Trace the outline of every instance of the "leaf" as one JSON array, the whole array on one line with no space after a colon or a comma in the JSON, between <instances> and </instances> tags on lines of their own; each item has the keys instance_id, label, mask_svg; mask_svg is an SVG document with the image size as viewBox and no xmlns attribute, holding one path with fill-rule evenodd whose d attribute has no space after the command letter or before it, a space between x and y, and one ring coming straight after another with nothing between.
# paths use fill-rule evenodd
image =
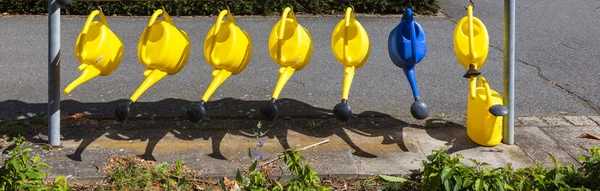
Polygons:
<instances>
[{"instance_id":1,"label":"leaf","mask_svg":"<svg viewBox=\"0 0 600 191\"><path fill-rule=\"evenodd\" d=\"M451 191L450 186L451 186L450 183L449 179L448 179L443 182L443 183L446 191Z\"/></svg>"},{"instance_id":2,"label":"leaf","mask_svg":"<svg viewBox=\"0 0 600 191\"><path fill-rule=\"evenodd\" d=\"M448 180L452 175L453 173L453 169L449 167L444 167L444 169L442 171L441 180L444 182Z\"/></svg>"},{"instance_id":3,"label":"leaf","mask_svg":"<svg viewBox=\"0 0 600 191\"><path fill-rule=\"evenodd\" d=\"M257 164L258 160L255 160L253 164L249 167L249 171L251 172L255 171Z\"/></svg>"},{"instance_id":4,"label":"leaf","mask_svg":"<svg viewBox=\"0 0 600 191\"><path fill-rule=\"evenodd\" d=\"M436 176L432 178L431 179L430 186L429 184L429 189L430 191L437 190L441 184L441 180L439 175L437 176Z\"/></svg>"},{"instance_id":5,"label":"leaf","mask_svg":"<svg viewBox=\"0 0 600 191\"><path fill-rule=\"evenodd\" d=\"M248 157L251 158L252 158L251 150L252 149L248 148Z\"/></svg>"},{"instance_id":6,"label":"leaf","mask_svg":"<svg viewBox=\"0 0 600 191\"><path fill-rule=\"evenodd\" d=\"M237 169L236 176L236 181L241 182L239 183L243 182L243 177L242 179L241 173L239 169Z\"/></svg>"},{"instance_id":7,"label":"leaf","mask_svg":"<svg viewBox=\"0 0 600 191\"><path fill-rule=\"evenodd\" d=\"M481 191L483 187L481 180L482 179L477 179L475 182L475 186L474 184L475 189L473 190L477 191Z\"/></svg>"},{"instance_id":8,"label":"leaf","mask_svg":"<svg viewBox=\"0 0 600 191\"><path fill-rule=\"evenodd\" d=\"M407 179L400 177L390 176L384 175L380 175L378 176L386 181L391 182L393 182L402 183L407 181Z\"/></svg>"},{"instance_id":9,"label":"leaf","mask_svg":"<svg viewBox=\"0 0 600 191\"><path fill-rule=\"evenodd\" d=\"M36 163L39 161L40 157L39 156L35 156L33 159L33 162Z\"/></svg>"}]
</instances>

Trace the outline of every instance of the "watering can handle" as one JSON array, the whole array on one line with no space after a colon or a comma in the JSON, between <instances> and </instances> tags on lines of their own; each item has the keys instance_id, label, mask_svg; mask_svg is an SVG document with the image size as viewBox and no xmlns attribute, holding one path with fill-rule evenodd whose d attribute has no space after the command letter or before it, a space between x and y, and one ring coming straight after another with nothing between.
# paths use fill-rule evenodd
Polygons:
<instances>
[{"instance_id":1,"label":"watering can handle","mask_svg":"<svg viewBox=\"0 0 600 191\"><path fill-rule=\"evenodd\" d=\"M473 49L474 49L475 45L474 44L473 27L473 9L472 5L469 5L467 9L468 14L469 28L469 52L472 57L472 58L474 61L477 57L477 55Z\"/></svg>"},{"instance_id":2,"label":"watering can handle","mask_svg":"<svg viewBox=\"0 0 600 191\"><path fill-rule=\"evenodd\" d=\"M478 80L478 86L480 87L484 87L486 94L486 99L487 104L491 106L492 104L491 90L487 81L483 76L480 76Z\"/></svg>"},{"instance_id":3,"label":"watering can handle","mask_svg":"<svg viewBox=\"0 0 600 191\"><path fill-rule=\"evenodd\" d=\"M88 17L83 28L82 33L87 33L91 24L92 23L94 18L98 15L99 15L102 23L108 27L108 23L106 19L104 13L99 10L95 10L91 12L91 13Z\"/></svg>"},{"instance_id":4,"label":"watering can handle","mask_svg":"<svg viewBox=\"0 0 600 191\"><path fill-rule=\"evenodd\" d=\"M167 12L161 9L157 9L153 14L148 24L148 26L151 26L161 14L163 15L163 19L164 21L173 25L174 25L170 17Z\"/></svg>"},{"instance_id":5,"label":"watering can handle","mask_svg":"<svg viewBox=\"0 0 600 191\"><path fill-rule=\"evenodd\" d=\"M288 16L294 20L298 21L293 11L290 7L286 7L282 15L279 28L278 34L277 49L278 47L277 53L277 57L280 61L281 57L281 52L282 44L285 28L285 24L288 17Z\"/></svg>"},{"instance_id":6,"label":"watering can handle","mask_svg":"<svg viewBox=\"0 0 600 191\"><path fill-rule=\"evenodd\" d=\"M350 21L355 19L354 18L353 9L350 7L349 6L346 10L345 15L345 22L344 41L344 45L343 54L347 62L351 62L351 58L348 55L349 50L348 40L348 36L350 24Z\"/></svg>"},{"instance_id":7,"label":"watering can handle","mask_svg":"<svg viewBox=\"0 0 600 191\"><path fill-rule=\"evenodd\" d=\"M236 24L232 14L227 10L222 10L219 15L215 25L216 26L214 32L213 30L213 35L216 35L220 29L221 27L222 22L226 14L229 22L233 23L234 25Z\"/></svg>"}]
</instances>

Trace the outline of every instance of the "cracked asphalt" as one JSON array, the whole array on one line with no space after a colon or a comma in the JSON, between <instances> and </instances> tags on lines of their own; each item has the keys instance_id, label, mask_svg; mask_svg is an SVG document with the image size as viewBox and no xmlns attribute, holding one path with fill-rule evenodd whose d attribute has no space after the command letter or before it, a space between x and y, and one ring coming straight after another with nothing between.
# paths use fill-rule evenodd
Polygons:
<instances>
[{"instance_id":1,"label":"cracked asphalt","mask_svg":"<svg viewBox=\"0 0 600 191\"><path fill-rule=\"evenodd\" d=\"M515 108L517 116L567 115L597 115L600 111L600 55L597 48L600 43L600 2L596 0L582 0L577 2L557 0L550 0L543 3L532 1L517 1L516 66L516 93ZM28 112L46 112L47 90L47 16L10 16L0 18L0 105L0 117L10 117ZM417 81L421 95L430 108L431 116L441 115L462 116L466 114L468 83L462 76L465 71L458 63L454 55L452 36L456 22L466 14L466 1L441 0L442 16L418 16L417 21L424 27L428 42L428 50L426 58L416 66ZM413 100L409 85L401 70L391 63L387 50L387 39L390 31L398 24L400 17L385 17L357 16L371 37L371 52L368 62L361 68L357 70L350 94L350 105L356 114L372 111L393 116L409 116ZM302 106L320 108L327 114L340 101L343 76L343 67L336 60L331 52L331 32L341 17L329 16L299 16L300 23L309 30L313 38L314 50L311 61L305 69L296 72L282 92L281 98L291 98L293 103L279 107L289 107L289 114L310 115L302 112ZM142 81L144 68L137 60L137 42L149 17L109 17L108 21L112 29L125 42L125 55L119 68L109 76L95 78L72 91L71 95L62 95L62 111L67 113L84 112L101 115L111 115L115 104L128 98ZM256 114L261 101L267 101L278 79L277 66L270 58L267 45L269 32L279 17L236 17L236 23L249 33L253 41L253 53L251 61L245 71L228 79L210 99L225 107L238 108L242 105L252 105L238 111L229 111L225 108L208 114L224 116ZM166 77L148 90L139 100L144 106L144 111L131 111L155 116L170 115L183 115L189 101L198 101L210 82L212 69L205 61L202 54L203 41L208 30L215 22L216 17L188 17L174 19L175 24L189 34L192 43L190 59L180 73ZM485 0L475 0L475 15L485 23L490 34L490 50L487 62L481 71L490 83L491 88L501 92L503 71L503 1ZM61 89L81 73L76 69L79 64L73 52L73 46L85 20L85 16L62 16L61 75Z\"/></svg>"}]
</instances>

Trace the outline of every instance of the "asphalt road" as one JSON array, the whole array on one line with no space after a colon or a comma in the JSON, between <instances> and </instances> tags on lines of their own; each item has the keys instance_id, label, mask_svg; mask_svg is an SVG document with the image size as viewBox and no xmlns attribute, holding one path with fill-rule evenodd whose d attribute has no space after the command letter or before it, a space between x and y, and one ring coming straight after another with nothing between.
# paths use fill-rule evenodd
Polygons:
<instances>
[{"instance_id":1,"label":"asphalt road","mask_svg":"<svg viewBox=\"0 0 600 191\"><path fill-rule=\"evenodd\" d=\"M600 2L593 0L571 1L551 0L547 2L517 1L517 36L516 97L515 108L517 116L532 116L565 114L574 115L597 115L600 111L600 55L598 49L600 38ZM12 16L0 18L0 113L0 117L14 116L26 112L45 112L47 97L47 16ZM428 50L426 58L416 66L417 80L421 95L430 108L432 116L441 115L461 116L466 114L468 83L462 76L466 70L459 65L454 55L452 34L457 20L466 15L465 1L441 0L443 16L432 17L426 16L417 17L417 21L424 27L428 42ZM392 64L387 51L387 40L389 33L400 21L400 17L357 17L371 37L371 52L368 62L361 68L357 70L350 94L350 105L356 114L373 112L398 116L408 116L413 99L410 87L401 70ZM313 115L301 110L305 106L330 110L340 101L343 76L343 67L336 60L331 52L331 32L341 17L301 17L299 22L310 31L314 42L314 52L310 63L305 69L295 73L282 93L280 98L290 98L282 107L290 107L290 115ZM240 27L249 33L253 41L253 53L251 61L245 71L228 79L211 98L213 110L220 110L210 115L256 115L260 102L268 100L278 78L278 67L270 58L267 45L269 32L279 17L240 17L235 19ZM62 95L62 107L65 112L89 112L93 114L112 115L112 109L118 102L128 98L144 79L142 75L144 68L137 60L137 45L140 35L148 21L149 17L107 17L112 30L125 42L125 55L119 68L109 76L95 78L72 91L71 95ZM203 42L208 29L214 24L216 17L197 17L193 18L173 18L176 25L188 33L192 42L190 58L182 71L175 75L166 77L147 91L139 100L145 111L131 111L159 116L182 115L189 102L199 100L211 80L211 68L203 58ZM485 23L490 33L490 50L487 62L482 71L493 89L502 92L503 58L503 1L491 0L475 0L475 15ZM74 43L86 17L62 16L61 89L81 73L76 69L79 64L73 52Z\"/></svg>"}]
</instances>

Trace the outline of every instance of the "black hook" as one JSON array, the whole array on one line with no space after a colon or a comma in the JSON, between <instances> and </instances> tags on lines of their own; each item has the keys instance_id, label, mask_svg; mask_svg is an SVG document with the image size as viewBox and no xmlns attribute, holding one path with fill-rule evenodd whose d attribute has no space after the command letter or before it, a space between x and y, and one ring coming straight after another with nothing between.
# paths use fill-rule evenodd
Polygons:
<instances>
[{"instance_id":1,"label":"black hook","mask_svg":"<svg viewBox=\"0 0 600 191\"><path fill-rule=\"evenodd\" d=\"M475 8L474 4L472 0L469 0L470 3L473 8ZM467 7L464 8L467 9Z\"/></svg>"}]
</instances>

